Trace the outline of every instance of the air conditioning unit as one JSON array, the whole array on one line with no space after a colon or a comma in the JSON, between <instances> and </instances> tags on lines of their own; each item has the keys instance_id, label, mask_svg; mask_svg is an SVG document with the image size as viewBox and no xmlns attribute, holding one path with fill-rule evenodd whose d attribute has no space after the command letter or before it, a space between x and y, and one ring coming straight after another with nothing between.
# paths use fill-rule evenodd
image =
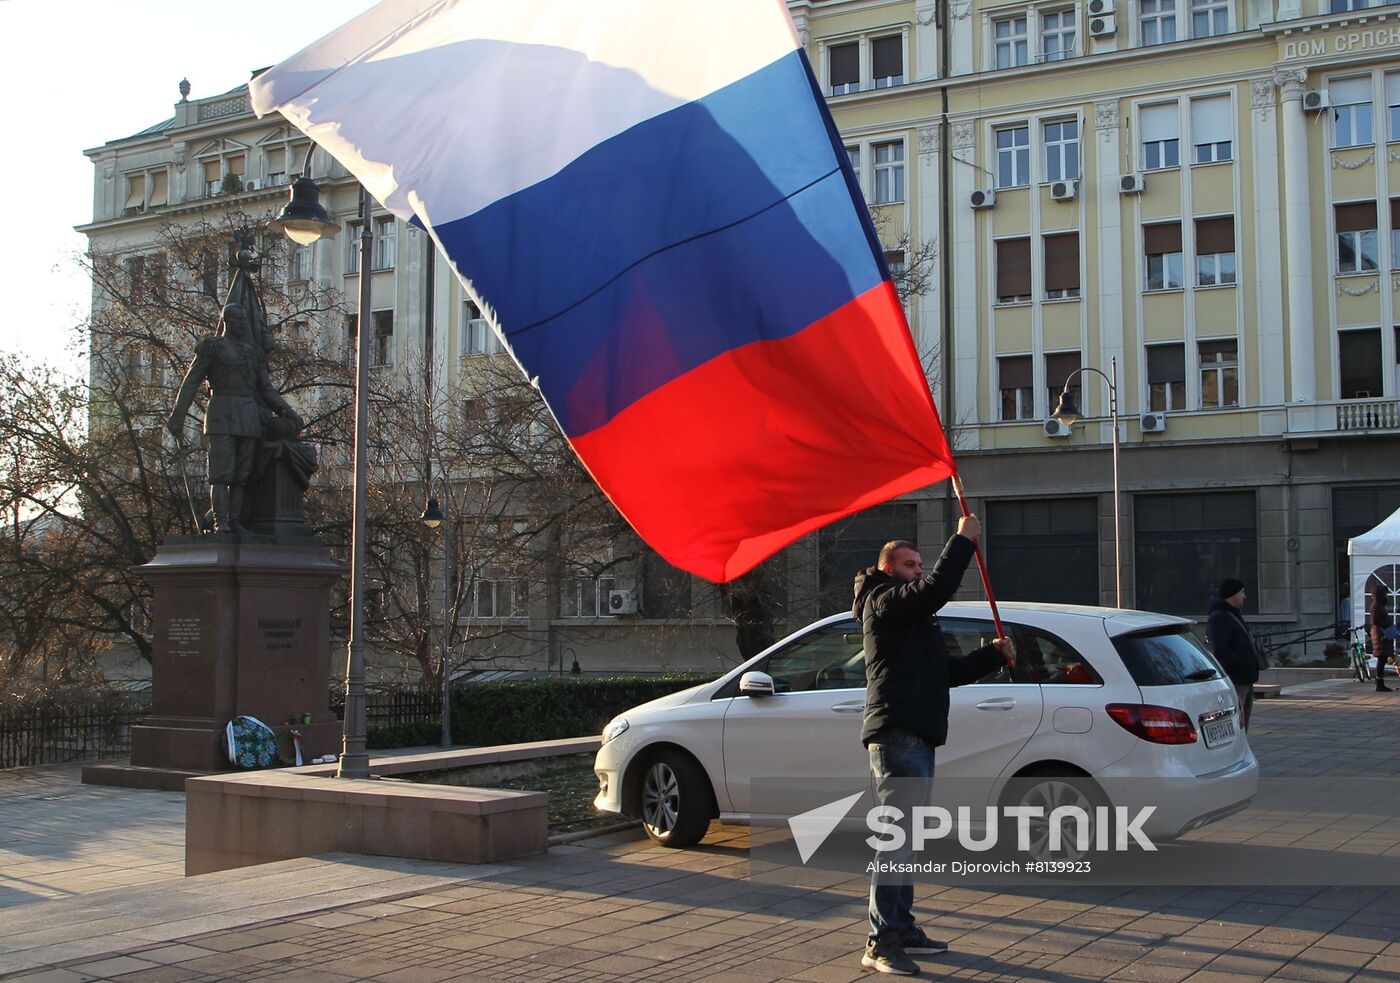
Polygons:
<instances>
[{"instance_id":1,"label":"air conditioning unit","mask_svg":"<svg viewBox=\"0 0 1400 983\"><path fill-rule=\"evenodd\" d=\"M1111 15L1115 12L1114 0L1089 0L1087 7L1088 16L1092 18L1099 17L1106 15Z\"/></svg>"},{"instance_id":2,"label":"air conditioning unit","mask_svg":"<svg viewBox=\"0 0 1400 983\"><path fill-rule=\"evenodd\" d=\"M1099 17L1092 17L1089 22L1089 33L1091 37L1097 38L1112 37L1116 32L1116 19L1114 15L1109 14Z\"/></svg>"},{"instance_id":3,"label":"air conditioning unit","mask_svg":"<svg viewBox=\"0 0 1400 983\"><path fill-rule=\"evenodd\" d=\"M1143 174L1139 172L1134 172L1120 176L1120 194L1139 194L1143 192L1145 187L1145 180Z\"/></svg>"},{"instance_id":4,"label":"air conditioning unit","mask_svg":"<svg viewBox=\"0 0 1400 983\"><path fill-rule=\"evenodd\" d=\"M1074 179L1052 182L1050 193L1053 200L1060 201L1069 201L1077 198L1079 187L1079 181Z\"/></svg>"},{"instance_id":5,"label":"air conditioning unit","mask_svg":"<svg viewBox=\"0 0 1400 983\"><path fill-rule=\"evenodd\" d=\"M1302 101L1303 109L1309 112L1319 112L1329 107L1330 103L1328 93L1324 90L1310 90L1305 93Z\"/></svg>"},{"instance_id":6,"label":"air conditioning unit","mask_svg":"<svg viewBox=\"0 0 1400 983\"><path fill-rule=\"evenodd\" d=\"M971 207L974 209L986 209L994 207L996 198L996 194L994 190L976 190L971 193L970 198Z\"/></svg>"},{"instance_id":7,"label":"air conditioning unit","mask_svg":"<svg viewBox=\"0 0 1400 983\"><path fill-rule=\"evenodd\" d=\"M636 592L632 590L610 590L608 600L608 614L613 615L629 615L637 613L638 607Z\"/></svg>"},{"instance_id":8,"label":"air conditioning unit","mask_svg":"<svg viewBox=\"0 0 1400 983\"><path fill-rule=\"evenodd\" d=\"M1167 426L1165 413L1161 412L1144 413L1140 419L1140 428L1143 433L1157 433L1164 432Z\"/></svg>"},{"instance_id":9,"label":"air conditioning unit","mask_svg":"<svg viewBox=\"0 0 1400 983\"><path fill-rule=\"evenodd\" d=\"M242 190L246 192L261 190L261 181L254 179L251 180L245 180L242 186Z\"/></svg>"},{"instance_id":10,"label":"air conditioning unit","mask_svg":"<svg viewBox=\"0 0 1400 983\"><path fill-rule=\"evenodd\" d=\"M1051 418L1045 421L1044 428L1045 436L1051 438L1067 438L1071 436L1073 432L1072 426L1054 418Z\"/></svg>"}]
</instances>

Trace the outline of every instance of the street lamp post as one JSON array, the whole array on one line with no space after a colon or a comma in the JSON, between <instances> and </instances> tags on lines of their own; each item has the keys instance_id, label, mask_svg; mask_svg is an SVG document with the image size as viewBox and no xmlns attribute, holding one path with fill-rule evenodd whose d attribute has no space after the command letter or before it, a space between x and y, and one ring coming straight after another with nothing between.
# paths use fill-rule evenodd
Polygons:
<instances>
[{"instance_id":1,"label":"street lamp post","mask_svg":"<svg viewBox=\"0 0 1400 983\"><path fill-rule=\"evenodd\" d=\"M420 519L428 529L436 529L440 524L443 528L444 561L443 610L443 628L441 660L441 694L442 704L440 745L444 748L452 748L450 697L451 693L450 628L452 589L451 576L452 548L452 527L445 510L441 509L436 498L430 497ZM443 500L450 506L450 487L444 474L443 481Z\"/></svg>"},{"instance_id":2,"label":"street lamp post","mask_svg":"<svg viewBox=\"0 0 1400 983\"><path fill-rule=\"evenodd\" d=\"M1082 415L1070 392L1070 383L1078 375L1086 371L1094 372L1103 378L1108 385L1112 431L1112 456L1116 606L1121 609L1123 605L1122 589L1120 480L1119 473L1119 432L1116 375L1116 356L1110 359L1110 374L1107 375L1097 368L1086 366L1076 370L1067 377L1057 404L1051 416L1068 426L1072 426Z\"/></svg>"},{"instance_id":3,"label":"street lamp post","mask_svg":"<svg viewBox=\"0 0 1400 983\"><path fill-rule=\"evenodd\" d=\"M371 308L371 277L372 229L368 191L359 187L360 250L356 353L355 411L352 472L353 478L350 577L350 634L348 639L343 747L337 775L343 778L370 778L366 738L364 638L365 534L367 501L366 460L368 417L369 342L367 321ZM295 242L306 246L325 236L333 235L340 229L319 203L319 192L309 173L315 146L309 147L301 175L294 181L286 207L269 225L284 232Z\"/></svg>"}]
</instances>

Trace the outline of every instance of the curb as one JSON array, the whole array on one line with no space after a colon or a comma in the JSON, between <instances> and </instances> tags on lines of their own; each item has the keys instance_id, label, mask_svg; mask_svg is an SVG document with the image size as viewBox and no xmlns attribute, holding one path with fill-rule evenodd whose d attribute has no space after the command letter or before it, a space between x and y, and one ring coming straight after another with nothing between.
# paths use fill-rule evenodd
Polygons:
<instances>
[{"instance_id":1,"label":"curb","mask_svg":"<svg viewBox=\"0 0 1400 983\"><path fill-rule=\"evenodd\" d=\"M640 820L630 820L595 829L582 830L550 836L547 841L548 846L563 845L620 832L640 827Z\"/></svg>"}]
</instances>

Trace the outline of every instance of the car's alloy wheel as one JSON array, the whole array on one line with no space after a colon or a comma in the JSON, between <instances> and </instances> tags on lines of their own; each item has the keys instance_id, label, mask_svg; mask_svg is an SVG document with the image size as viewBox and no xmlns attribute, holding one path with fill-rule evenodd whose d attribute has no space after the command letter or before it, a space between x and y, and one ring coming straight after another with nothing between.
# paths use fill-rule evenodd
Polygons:
<instances>
[{"instance_id":1,"label":"car's alloy wheel","mask_svg":"<svg viewBox=\"0 0 1400 983\"><path fill-rule=\"evenodd\" d=\"M1102 794L1091 779L1074 776L1045 776L1018 780L1018 790L1014 798L1015 805L1041 808L1041 815L1028 821L1028 854L1032 859L1071 862L1081 860L1088 852L1079 848L1078 821L1066 816L1056 822L1060 829L1059 842L1053 850L1051 845L1052 813L1061 807L1078 807L1088 815L1087 841L1092 847L1098 835L1098 814L1095 807L1105 803Z\"/></svg>"},{"instance_id":2,"label":"car's alloy wheel","mask_svg":"<svg viewBox=\"0 0 1400 983\"><path fill-rule=\"evenodd\" d=\"M648 764L642 778L641 808L644 830L651 839L663 846L678 847L693 845L704 836L713 813L711 794L708 781L702 769L690 757L674 752L660 754Z\"/></svg>"}]
</instances>

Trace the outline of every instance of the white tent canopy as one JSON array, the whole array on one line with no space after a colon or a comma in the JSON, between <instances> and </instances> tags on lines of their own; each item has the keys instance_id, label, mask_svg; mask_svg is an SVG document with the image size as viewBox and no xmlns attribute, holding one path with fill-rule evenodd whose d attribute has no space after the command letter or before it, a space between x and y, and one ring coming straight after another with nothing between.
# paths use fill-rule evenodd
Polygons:
<instances>
[{"instance_id":1,"label":"white tent canopy","mask_svg":"<svg viewBox=\"0 0 1400 983\"><path fill-rule=\"evenodd\" d=\"M1366 609L1366 584L1372 573L1380 571L1393 594L1400 589L1400 583L1395 582L1388 568L1400 564L1400 509L1373 529L1348 541L1348 553L1350 560L1350 576L1351 626L1365 625Z\"/></svg>"}]
</instances>

